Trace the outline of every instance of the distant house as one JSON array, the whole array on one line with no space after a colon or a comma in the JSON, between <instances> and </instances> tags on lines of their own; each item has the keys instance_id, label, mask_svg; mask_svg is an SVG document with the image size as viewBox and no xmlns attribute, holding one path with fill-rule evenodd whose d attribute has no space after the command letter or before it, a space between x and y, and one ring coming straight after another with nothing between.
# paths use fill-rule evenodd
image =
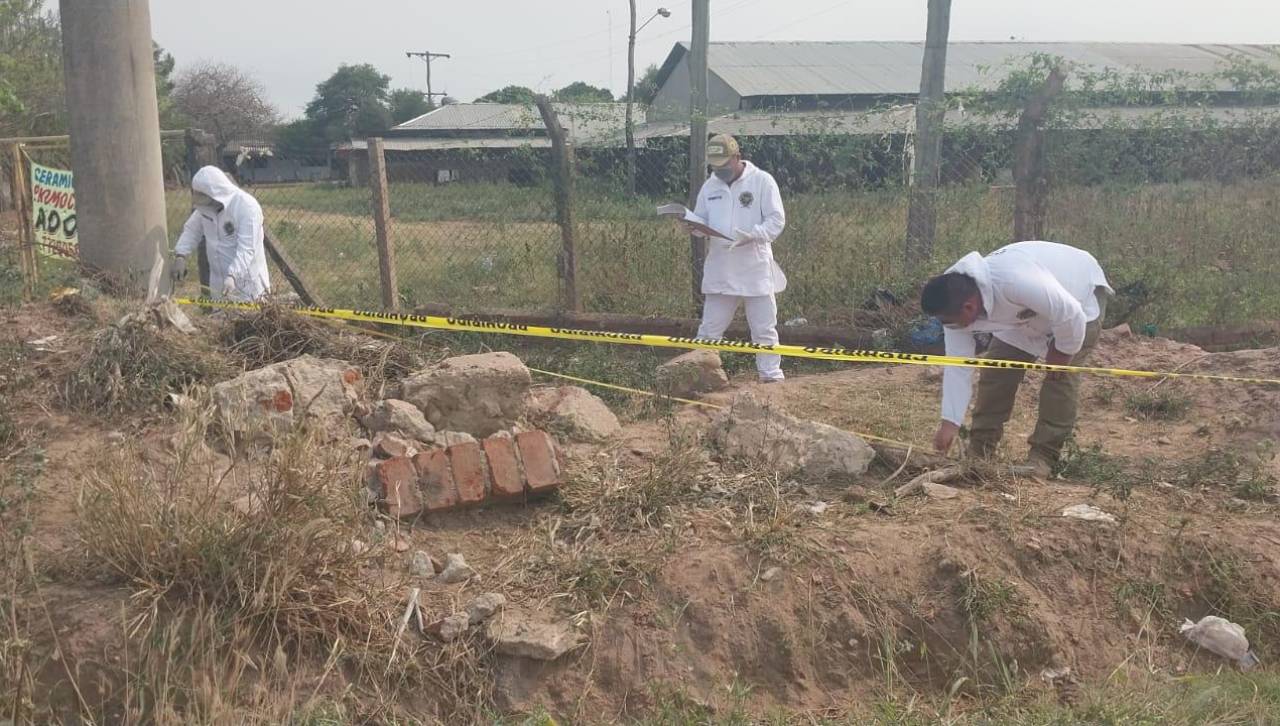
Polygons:
<instances>
[{"instance_id":1,"label":"distant house","mask_svg":"<svg viewBox=\"0 0 1280 726\"><path fill-rule=\"evenodd\" d=\"M918 94L924 43L861 41L819 42L812 41L768 42L712 42L708 52L708 91L710 116L754 111L859 110L894 104L913 104ZM1050 55L1097 70L1110 69L1122 74L1139 72L1204 74L1224 69L1233 58L1256 61L1280 70L1280 45L1237 45L1102 43L952 42L947 48L946 89L948 93L974 89L995 89L1012 63L1035 54ZM647 117L657 121L677 120L688 117L689 101L688 44L676 43L663 64L656 80L658 87ZM1215 102L1222 106L1237 103L1233 93L1225 92Z\"/></svg>"},{"instance_id":2,"label":"distant house","mask_svg":"<svg viewBox=\"0 0 1280 726\"><path fill-rule=\"evenodd\" d=\"M223 145L220 155L223 169L234 173L242 183L253 184L283 183L320 181L329 178L330 170L328 165L309 164L303 159L281 159L276 155L274 146L270 142L250 139L235 139Z\"/></svg>"},{"instance_id":3,"label":"distant house","mask_svg":"<svg viewBox=\"0 0 1280 726\"><path fill-rule=\"evenodd\" d=\"M445 105L390 129L385 133L384 144L388 175L392 180L443 183L459 181L504 181L523 184L546 169L543 157L552 144L539 112L533 104L458 103ZM622 149L625 129L625 103L553 103L558 118L570 141L577 149ZM338 143L332 148L336 160L358 184L367 178L367 145L365 139ZM636 105L636 125L644 121L644 108Z\"/></svg>"}]
</instances>

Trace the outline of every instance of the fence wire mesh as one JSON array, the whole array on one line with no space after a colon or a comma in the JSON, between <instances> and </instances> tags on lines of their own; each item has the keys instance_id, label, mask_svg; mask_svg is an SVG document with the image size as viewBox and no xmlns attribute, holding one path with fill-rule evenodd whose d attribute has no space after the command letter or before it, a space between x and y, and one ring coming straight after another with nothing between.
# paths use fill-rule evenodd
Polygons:
<instances>
[{"instance_id":1,"label":"fence wire mesh","mask_svg":"<svg viewBox=\"0 0 1280 726\"><path fill-rule=\"evenodd\" d=\"M558 156L536 107L475 104L471 123L434 136L397 131L382 141L386 186L386 241L396 260L396 299L403 310L438 305L457 312L500 310L547 312L564 309L571 280L583 312L684 317L696 314L689 237L654 207L689 198L688 123L651 121L636 127L635 178L631 180L620 104L553 104L572 149L569 217L557 210ZM1213 96L1158 97L1145 90L1137 102L1094 92L1086 101L1115 101L1096 109L1075 96L1058 102L1041 124L1038 158L1039 236L1085 248L1097 256L1120 294L1109 310L1110 319L1166 328L1243 323L1280 317L1279 261L1273 231L1280 227L1280 85L1279 81L1238 107L1214 106ZM907 222L912 193L914 110L910 105L860 110L786 110L742 112L709 120L710 131L735 133L747 159L773 175L781 187L788 222L773 251L791 283L779 299L780 317L828 325L856 325L886 300L909 302L920 282L972 250L988 252L1014 239L1020 112L1044 71L1043 61L1012 94L953 104L947 115L938 188L930 194L937 220L927 260L907 255ZM261 202L271 239L288 253L317 297L336 307L376 307L382 297L375 188L382 176L365 141L302 149L223 148L219 160ZM188 157L179 138L164 142L170 237L175 237L190 210ZM70 168L66 147L27 148L38 163ZM274 288L286 292L288 284L273 267ZM576 265L567 265L566 246L571 244Z\"/></svg>"}]
</instances>

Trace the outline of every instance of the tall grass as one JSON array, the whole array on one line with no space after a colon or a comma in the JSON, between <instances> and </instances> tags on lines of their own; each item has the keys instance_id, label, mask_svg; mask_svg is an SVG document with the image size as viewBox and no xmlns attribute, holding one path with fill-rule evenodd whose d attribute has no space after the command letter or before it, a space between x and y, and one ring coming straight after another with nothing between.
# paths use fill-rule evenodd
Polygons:
<instances>
[{"instance_id":1,"label":"tall grass","mask_svg":"<svg viewBox=\"0 0 1280 726\"><path fill-rule=\"evenodd\" d=\"M1169 326L1228 324L1280 316L1280 289L1271 283L1280 269L1280 260L1273 254L1270 231L1280 226L1280 188L1271 178L1230 183L1203 182L1133 186L1065 186L1052 189L1047 237L1087 249L1098 257L1115 286L1145 290L1132 322ZM902 253L907 200L904 189L824 191L784 195L789 225L774 250L791 283L780 297L781 316L840 324L879 287L905 296L918 282L971 250L987 252L1011 240L1012 194L1010 187L946 186L938 199L938 236L933 259L925 265L907 266ZM445 302L459 309L550 309L559 305L561 236L546 186L392 184L392 236L397 255L400 292L405 303ZM578 284L588 311L687 316L692 311L688 238L653 212L665 198L629 198L580 179L575 213ZM320 184L254 189L264 205L269 226L331 304L369 305L378 299L378 265L367 191Z\"/></svg>"}]
</instances>

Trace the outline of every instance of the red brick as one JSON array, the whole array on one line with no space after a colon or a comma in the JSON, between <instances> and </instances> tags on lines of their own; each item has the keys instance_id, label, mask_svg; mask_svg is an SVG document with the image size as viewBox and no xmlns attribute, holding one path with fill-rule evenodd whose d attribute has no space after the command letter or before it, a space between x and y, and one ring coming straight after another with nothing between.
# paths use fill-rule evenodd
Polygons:
<instances>
[{"instance_id":1,"label":"red brick","mask_svg":"<svg viewBox=\"0 0 1280 726\"><path fill-rule=\"evenodd\" d=\"M287 412L293 408L293 399L290 391L282 389L278 391L269 399L258 401L261 408L266 411Z\"/></svg>"},{"instance_id":2,"label":"red brick","mask_svg":"<svg viewBox=\"0 0 1280 726\"><path fill-rule=\"evenodd\" d=\"M379 462L373 466L373 474L380 500L389 515L398 518L407 518L418 514L422 508L421 502L417 489L418 476L412 461L406 457L398 457Z\"/></svg>"},{"instance_id":3,"label":"red brick","mask_svg":"<svg viewBox=\"0 0 1280 726\"><path fill-rule=\"evenodd\" d=\"M530 431L517 434L516 441L524 467L528 491L533 495L545 493L556 489L560 484L560 469L556 455L554 442L549 435L541 431Z\"/></svg>"},{"instance_id":4,"label":"red brick","mask_svg":"<svg viewBox=\"0 0 1280 726\"><path fill-rule=\"evenodd\" d=\"M449 461L444 449L434 448L416 455L413 460L417 470L425 508L430 512L444 511L458 506L459 500L453 477L450 470Z\"/></svg>"},{"instance_id":5,"label":"red brick","mask_svg":"<svg viewBox=\"0 0 1280 726\"><path fill-rule=\"evenodd\" d=\"M482 445L487 458L492 497L507 499L521 498L524 492L524 488L514 441L510 436L493 436L483 440Z\"/></svg>"},{"instance_id":6,"label":"red brick","mask_svg":"<svg viewBox=\"0 0 1280 726\"><path fill-rule=\"evenodd\" d=\"M454 481L457 488L460 503L464 505L477 504L487 498L486 485L487 477L482 449L478 443L466 443L453 445L447 449Z\"/></svg>"}]
</instances>

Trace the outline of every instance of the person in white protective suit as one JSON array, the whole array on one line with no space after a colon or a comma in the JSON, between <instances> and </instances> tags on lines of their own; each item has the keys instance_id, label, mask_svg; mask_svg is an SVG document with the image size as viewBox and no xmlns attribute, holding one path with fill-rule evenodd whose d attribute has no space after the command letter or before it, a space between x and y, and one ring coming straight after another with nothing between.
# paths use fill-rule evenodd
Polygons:
<instances>
[{"instance_id":1,"label":"person in white protective suit","mask_svg":"<svg viewBox=\"0 0 1280 726\"><path fill-rule=\"evenodd\" d=\"M714 340L722 338L741 304L744 308L753 343L767 345L778 344L776 294L786 290L787 279L773 257L772 245L785 228L785 213L777 183L769 173L742 159L738 143L732 136L722 134L710 138L707 147L707 160L713 171L698 194L694 213L730 239L709 237L701 290L705 298L703 315L697 338ZM773 383L784 380L780 355L757 354L757 372L762 383ZM700 234L696 229L689 227L690 234Z\"/></svg>"},{"instance_id":2,"label":"person in white protective suit","mask_svg":"<svg viewBox=\"0 0 1280 726\"><path fill-rule=\"evenodd\" d=\"M249 301L260 299L271 291L264 245L263 211L255 198L235 185L222 170L214 166L207 166L200 169L192 179L193 212L186 222L175 247L171 276L175 283L186 278L188 258L204 241L210 269L210 282L214 299Z\"/></svg>"}]
</instances>

